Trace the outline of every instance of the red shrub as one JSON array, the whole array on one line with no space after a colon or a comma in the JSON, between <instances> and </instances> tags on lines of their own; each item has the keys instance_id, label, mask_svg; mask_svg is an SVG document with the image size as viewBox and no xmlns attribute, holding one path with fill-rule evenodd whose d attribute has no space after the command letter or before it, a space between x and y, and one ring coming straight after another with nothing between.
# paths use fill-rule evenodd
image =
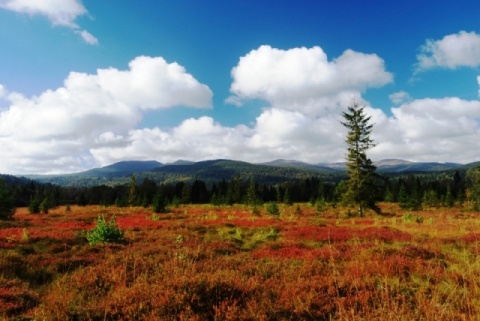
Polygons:
<instances>
[{"instance_id":1,"label":"red shrub","mask_svg":"<svg viewBox=\"0 0 480 321\"><path fill-rule=\"evenodd\" d=\"M251 219L251 217L247 219L234 219L230 221L229 222L235 225L235 226L247 228L254 227L274 227L278 222L277 220L268 218L258 218L254 220Z\"/></svg>"},{"instance_id":2,"label":"red shrub","mask_svg":"<svg viewBox=\"0 0 480 321\"><path fill-rule=\"evenodd\" d=\"M469 233L461 237L461 240L468 244L474 243L480 241L480 233Z\"/></svg>"},{"instance_id":3,"label":"red shrub","mask_svg":"<svg viewBox=\"0 0 480 321\"><path fill-rule=\"evenodd\" d=\"M387 242L399 241L400 242L406 242L411 241L411 235L407 233L391 228L386 227L370 227L362 230L356 231L355 236L359 238L366 239L376 239L381 240Z\"/></svg>"},{"instance_id":4,"label":"red shrub","mask_svg":"<svg viewBox=\"0 0 480 321\"><path fill-rule=\"evenodd\" d=\"M116 217L116 223L118 227L122 229L143 228L153 228L157 229L165 225L164 221L159 221L151 219L151 217L144 213L137 213L125 216L120 216Z\"/></svg>"},{"instance_id":5,"label":"red shrub","mask_svg":"<svg viewBox=\"0 0 480 321\"><path fill-rule=\"evenodd\" d=\"M0 277L0 310L3 317L20 313L38 304L38 296L34 293L28 290L27 289L27 285L17 280L6 280Z\"/></svg>"},{"instance_id":6,"label":"red shrub","mask_svg":"<svg viewBox=\"0 0 480 321\"><path fill-rule=\"evenodd\" d=\"M338 244L330 246L325 246L318 248L312 248L294 244L278 247L262 247L253 251L252 254L255 258L269 258L284 259L305 260L303 261L322 260L337 259L341 258L343 259L348 258L351 254L348 246Z\"/></svg>"},{"instance_id":7,"label":"red shrub","mask_svg":"<svg viewBox=\"0 0 480 321\"><path fill-rule=\"evenodd\" d=\"M375 221L374 219L357 219L353 220L353 222L355 225L372 225L376 222Z\"/></svg>"},{"instance_id":8,"label":"red shrub","mask_svg":"<svg viewBox=\"0 0 480 321\"><path fill-rule=\"evenodd\" d=\"M82 229L91 229L94 225L93 223L81 222L61 222L56 224L55 224L54 228L61 229L71 229L75 230Z\"/></svg>"},{"instance_id":9,"label":"red shrub","mask_svg":"<svg viewBox=\"0 0 480 321\"><path fill-rule=\"evenodd\" d=\"M287 230L284 234L285 238L289 240L300 241L310 240L319 242L324 241L333 242L346 241L352 238L352 229L346 227L324 226L300 226L298 227L293 227Z\"/></svg>"}]
</instances>

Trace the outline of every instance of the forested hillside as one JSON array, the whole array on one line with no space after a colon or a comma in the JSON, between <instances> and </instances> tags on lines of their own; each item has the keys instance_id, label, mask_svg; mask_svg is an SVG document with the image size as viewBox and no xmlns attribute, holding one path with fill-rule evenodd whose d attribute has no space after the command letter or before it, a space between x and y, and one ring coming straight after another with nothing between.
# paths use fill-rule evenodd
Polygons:
<instances>
[{"instance_id":1,"label":"forested hillside","mask_svg":"<svg viewBox=\"0 0 480 321\"><path fill-rule=\"evenodd\" d=\"M319 171L283 166L260 165L224 160L216 160L190 164L174 165L164 165L151 170L138 173L131 171L124 171L122 175L110 178L106 176L85 178L81 175L71 176L72 182L63 186L47 182L40 182L32 179L9 176L2 176L15 200L15 206L20 207L45 202L47 208L70 204L77 204L81 205L96 204L124 206L129 205L151 206L156 196L162 198L166 204L198 203L228 204L249 202L246 195L255 195L256 202L302 202L339 204L347 175L341 171ZM467 199L465 176L467 169L477 164L472 164L456 170L400 173L396 172L382 172L378 179L379 201L399 202L403 208L416 210L425 207L431 207L464 203ZM88 180L89 184L80 184L83 179ZM69 176L61 176L62 180L68 180Z\"/></svg>"},{"instance_id":2,"label":"forested hillside","mask_svg":"<svg viewBox=\"0 0 480 321\"><path fill-rule=\"evenodd\" d=\"M245 178L253 177L259 184L275 184L287 181L305 179L312 176L319 176L328 181L337 181L346 176L344 172L327 168L280 166L273 166L221 159L190 163L180 162L174 164L151 166L155 163L129 162L130 167L125 166L124 162L105 167L74 174L39 176L31 176L29 177L41 182L52 183L64 186L77 187L88 187L102 185L112 186L128 184L130 175L134 174L140 182L145 178L153 180L158 184L166 183L187 182L191 183L196 180L201 180L209 184L216 182L223 179L229 180L237 176Z\"/></svg>"}]
</instances>

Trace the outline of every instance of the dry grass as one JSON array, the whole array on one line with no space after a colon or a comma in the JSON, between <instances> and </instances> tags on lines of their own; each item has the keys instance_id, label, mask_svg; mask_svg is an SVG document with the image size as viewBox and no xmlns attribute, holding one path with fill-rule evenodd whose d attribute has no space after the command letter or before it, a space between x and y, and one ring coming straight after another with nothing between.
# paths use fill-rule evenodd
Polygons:
<instances>
[{"instance_id":1,"label":"dry grass","mask_svg":"<svg viewBox=\"0 0 480 321\"><path fill-rule=\"evenodd\" d=\"M70 213L59 207L45 215L29 215L25 209L17 210L14 221L0 222L0 318L18 320L325 320L480 320L480 213L464 212L460 209L407 213L390 204L382 206L389 216L373 216L362 219L346 217L344 209L331 209L320 215L305 203L288 207L280 207L281 214L278 218L267 214L266 207L256 216L248 207L181 206L169 214L152 215L152 211L139 208L72 207ZM118 226L126 232L127 244L89 246L85 237L87 230L93 228L97 215L116 215Z\"/></svg>"}]
</instances>

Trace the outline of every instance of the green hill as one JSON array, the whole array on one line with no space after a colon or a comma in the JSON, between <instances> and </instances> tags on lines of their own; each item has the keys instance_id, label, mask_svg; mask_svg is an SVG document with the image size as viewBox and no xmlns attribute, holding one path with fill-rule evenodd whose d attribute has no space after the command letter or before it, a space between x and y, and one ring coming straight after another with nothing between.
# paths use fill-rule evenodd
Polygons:
<instances>
[{"instance_id":1,"label":"green hill","mask_svg":"<svg viewBox=\"0 0 480 321\"><path fill-rule=\"evenodd\" d=\"M28 176L28 178L47 183L51 183L63 186L80 187L88 186L105 185L111 186L128 184L131 175L134 174L139 182L146 178L152 179L158 184L164 183L189 182L196 180L201 180L207 183L217 182L223 179L228 180L237 176L247 180L253 177L258 184L275 184L295 180L302 180L313 176L320 177L324 180L335 182L345 178L345 163L321 164L314 165L302 162L287 160L280 160L259 164L223 159L196 162L180 161L170 164L164 164L154 161L128 161L116 163L105 167L92 169L84 172L60 175L34 176ZM389 176L429 173L433 175L438 172L456 170L463 171L478 164L478 162L464 165L452 163L418 162L411 162L400 160L384 160L375 163L379 173Z\"/></svg>"}]
</instances>

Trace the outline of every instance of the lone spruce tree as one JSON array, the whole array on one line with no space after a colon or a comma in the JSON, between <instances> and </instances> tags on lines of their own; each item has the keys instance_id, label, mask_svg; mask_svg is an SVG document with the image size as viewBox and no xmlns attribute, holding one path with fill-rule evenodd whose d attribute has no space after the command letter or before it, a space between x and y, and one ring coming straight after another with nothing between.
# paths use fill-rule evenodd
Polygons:
<instances>
[{"instance_id":1,"label":"lone spruce tree","mask_svg":"<svg viewBox=\"0 0 480 321\"><path fill-rule=\"evenodd\" d=\"M353 101L348 107L348 111L341 113L345 121L340 123L348 129L348 133L345 141L348 146L346 158L347 162L347 173L349 177L345 194L343 195L345 203L355 205L358 210L358 215L362 217L365 208L372 209L379 214L380 210L376 203L378 196L378 191L375 182L377 176L375 172L376 168L366 154L367 150L375 146L370 136L373 126L370 122L370 118L365 115L363 107L359 106L357 102Z\"/></svg>"}]
</instances>

